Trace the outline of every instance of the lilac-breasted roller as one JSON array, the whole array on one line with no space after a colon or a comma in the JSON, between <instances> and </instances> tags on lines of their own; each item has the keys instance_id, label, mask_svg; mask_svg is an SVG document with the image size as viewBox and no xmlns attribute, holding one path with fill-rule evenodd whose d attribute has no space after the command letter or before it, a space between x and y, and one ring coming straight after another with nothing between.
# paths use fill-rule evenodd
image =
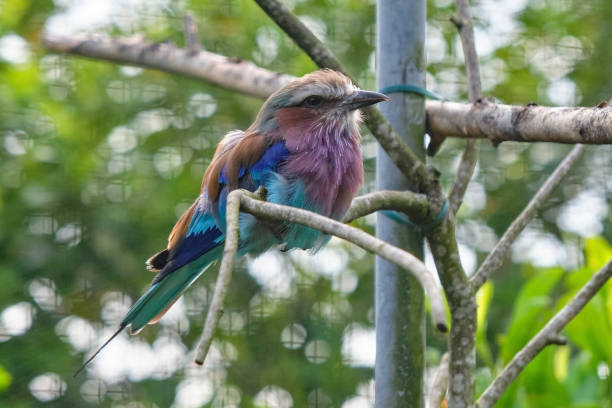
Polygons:
<instances>
[{"instance_id":1,"label":"lilac-breasted roller","mask_svg":"<svg viewBox=\"0 0 612 408\"><path fill-rule=\"evenodd\" d=\"M156 273L151 286L131 308L121 323L117 332L88 359L81 369L124 328L130 327L132 335L139 332L146 324L155 324L189 286L215 261L220 259L224 241L226 197L231 190L239 188L254 191L261 186L266 189L268 201L310 210L338 220L342 218L363 182L363 168L360 150L359 109L388 99L384 94L359 90L345 75L335 71L324 69L306 75L288 84L271 95L263 105L254 122L246 131L234 131L227 134L219 144L212 160L204 175L200 194L191 206L180 218L170 233L167 248L152 256L146 263L148 269ZM317 231L297 224L261 222L249 214L241 214L239 223L240 235L238 254L259 254L276 245L282 245L285 250L296 248L316 250L326 243L330 237Z\"/></svg>"}]
</instances>

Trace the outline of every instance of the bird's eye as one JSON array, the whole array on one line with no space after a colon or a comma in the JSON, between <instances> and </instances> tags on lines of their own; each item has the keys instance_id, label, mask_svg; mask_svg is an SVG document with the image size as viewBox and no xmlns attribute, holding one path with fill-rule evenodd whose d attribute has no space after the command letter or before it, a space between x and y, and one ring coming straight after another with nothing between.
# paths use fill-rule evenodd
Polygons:
<instances>
[{"instance_id":1,"label":"bird's eye","mask_svg":"<svg viewBox=\"0 0 612 408\"><path fill-rule=\"evenodd\" d=\"M323 101L323 98L319 96L315 95L311 95L304 100L302 104L305 106L310 107L317 107L321 105Z\"/></svg>"}]
</instances>

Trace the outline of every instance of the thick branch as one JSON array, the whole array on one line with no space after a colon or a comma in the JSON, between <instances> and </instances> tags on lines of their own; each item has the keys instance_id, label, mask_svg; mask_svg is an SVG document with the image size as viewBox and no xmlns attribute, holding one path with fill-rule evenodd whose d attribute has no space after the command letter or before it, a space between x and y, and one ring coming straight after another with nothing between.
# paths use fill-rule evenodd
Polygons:
<instances>
[{"instance_id":1,"label":"thick branch","mask_svg":"<svg viewBox=\"0 0 612 408\"><path fill-rule=\"evenodd\" d=\"M427 131L431 136L470 138L485 138L497 143L507 141L600 144L612 144L612 108L607 107L585 108L557 108L533 106L516 106L490 103L485 101L473 104L433 101L426 101ZM250 62L205 51L192 54L189 50L178 48L170 43L153 43L145 41L142 37L116 38L83 35L59 36L46 34L43 38L44 45L51 51L155 69L198 79L242 93L265 99L282 86L292 81L296 77L267 70L256 66ZM385 140L389 153L402 148L391 140ZM369 127L381 126L380 132L385 132L386 123L373 122L370 118ZM422 172L421 165L414 169L408 168L409 172ZM404 153L398 153L397 160Z\"/></svg>"},{"instance_id":2,"label":"thick branch","mask_svg":"<svg viewBox=\"0 0 612 408\"><path fill-rule=\"evenodd\" d=\"M548 344L558 344L559 333L584 307L589 301L601 288L612 275L612 261L609 261L600 271L596 273L568 304L565 305L529 342L523 349L516 354L510 362L495 379L490 386L486 389L477 402L478 408L486 408L493 407L508 387L517 377L521 372Z\"/></svg>"},{"instance_id":3,"label":"thick branch","mask_svg":"<svg viewBox=\"0 0 612 408\"><path fill-rule=\"evenodd\" d=\"M343 221L345 223L349 223L356 219L380 210L392 210L404 213L417 223L421 223L430 215L429 204L426 196L409 191L378 191L357 197L352 201L351 206L345 215Z\"/></svg>"},{"instance_id":4,"label":"thick branch","mask_svg":"<svg viewBox=\"0 0 612 408\"><path fill-rule=\"evenodd\" d=\"M475 138L486 138L497 144L506 141L531 142L549 142L573 144L612 144L612 107L602 106L589 108L581 107L575 108L561 107L557 108L532 105L520 106L497 104L486 101L481 101L471 104L449 102L427 101L427 130L429 134L450 137Z\"/></svg>"},{"instance_id":5,"label":"thick branch","mask_svg":"<svg viewBox=\"0 0 612 408\"><path fill-rule=\"evenodd\" d=\"M235 58L231 58L205 51L194 51L180 48L168 43L153 43L146 41L140 36L136 36L128 38L111 38L103 36L86 36L82 35L66 36L59 36L47 34L43 37L43 44L51 51L67 54L79 55L91 58L157 69L172 73L183 75L203 80L230 89L254 96L265 98L275 91L295 78L291 76L274 72L258 67L250 62Z\"/></svg>"},{"instance_id":6,"label":"thick branch","mask_svg":"<svg viewBox=\"0 0 612 408\"><path fill-rule=\"evenodd\" d=\"M231 278L234 261L237 251L239 236L239 231L238 227L240 204L240 197L244 191L236 190L230 193L227 198L226 217L226 230L223 254L216 284L212 300L209 308L201 337L196 348L196 353L195 362L201 365L204 361L211 345L218 322L223 312L223 304L225 297Z\"/></svg>"},{"instance_id":7,"label":"thick branch","mask_svg":"<svg viewBox=\"0 0 612 408\"><path fill-rule=\"evenodd\" d=\"M431 273L420 260L411 254L368 234L361 230L312 212L292 207L267 202L255 199L243 194L240 199L241 203L241 210L262 219L287 221L300 224L343 239L400 266L415 277L421 283L430 299L432 319L437 328L444 333L447 329L446 318L442 293Z\"/></svg>"},{"instance_id":8,"label":"thick branch","mask_svg":"<svg viewBox=\"0 0 612 408\"><path fill-rule=\"evenodd\" d=\"M555 189L562 181L581 157L585 149L585 145L576 145L558 166L530 201L523 211L511 224L495 247L488 255L479 268L471 280L476 289L480 288L489 277L501 267L512 245L520 233L526 226L537 214L539 210Z\"/></svg>"}]
</instances>

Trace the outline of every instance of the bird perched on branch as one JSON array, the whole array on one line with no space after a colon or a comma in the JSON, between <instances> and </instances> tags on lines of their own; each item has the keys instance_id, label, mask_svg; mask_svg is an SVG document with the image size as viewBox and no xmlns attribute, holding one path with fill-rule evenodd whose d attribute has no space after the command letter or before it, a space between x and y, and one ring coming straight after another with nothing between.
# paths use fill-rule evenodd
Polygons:
<instances>
[{"instance_id":1,"label":"bird perched on branch","mask_svg":"<svg viewBox=\"0 0 612 408\"><path fill-rule=\"evenodd\" d=\"M245 131L232 131L219 143L212 161L205 173L200 194L193 204L180 218L170 233L167 248L152 256L146 263L148 269L156 273L150 288L130 309L113 336L102 345L85 363L79 371L84 367L124 328L129 327L132 334L139 332L145 325L156 323L189 286L198 278L209 265L221 257L224 240L226 199L231 190L239 188L254 191L260 187L266 188L268 201L310 210L335 219L341 219L362 184L363 176L359 128L360 116L359 109L389 99L383 94L359 90L344 74L326 69L311 73L288 84L269 97L262 107L253 124ZM262 222L247 214L241 214L239 225L240 231L239 255L250 253L255 255L281 243L284 249L319 249L330 237L315 230L295 224Z\"/></svg>"}]
</instances>

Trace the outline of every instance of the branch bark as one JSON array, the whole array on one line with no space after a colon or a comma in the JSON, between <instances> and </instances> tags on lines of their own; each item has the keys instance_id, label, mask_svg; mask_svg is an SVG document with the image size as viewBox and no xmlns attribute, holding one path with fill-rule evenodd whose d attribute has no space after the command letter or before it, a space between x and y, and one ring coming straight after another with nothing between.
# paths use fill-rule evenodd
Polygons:
<instances>
[{"instance_id":1,"label":"branch bark","mask_svg":"<svg viewBox=\"0 0 612 408\"><path fill-rule=\"evenodd\" d=\"M426 100L427 132L432 136L488 139L497 144L507 141L530 142L548 142L574 144L612 144L612 108L605 106L589 108L555 108L530 105L518 106L499 104L483 101L472 104L434 101ZM293 76L271 71L258 67L251 62L204 51L193 53L168 43L152 43L144 40L141 36L112 38L86 35L59 36L46 34L43 38L43 44L50 51L154 69L198 79L232 90L256 97L266 98L279 88L295 79ZM377 133L385 133L387 124L370 121L369 127L380 127ZM389 139L386 144L392 152L402 148ZM418 165L418 169L408 168L409 173L421 171Z\"/></svg>"},{"instance_id":2,"label":"branch bark","mask_svg":"<svg viewBox=\"0 0 612 408\"><path fill-rule=\"evenodd\" d=\"M411 254L368 234L361 230L312 212L292 207L267 202L242 194L240 198L241 210L264 220L281 220L300 224L343 239L400 266L415 277L421 283L430 299L432 318L437 329L443 332L447 332L446 314L441 289L436 283L431 272L425 266L423 262Z\"/></svg>"},{"instance_id":3,"label":"branch bark","mask_svg":"<svg viewBox=\"0 0 612 408\"><path fill-rule=\"evenodd\" d=\"M581 288L574 298L559 311L529 342L522 350L517 353L509 363L482 394L477 403L478 408L486 408L493 407L508 387L518 376L521 372L548 344L559 344L559 333L584 307L589 301L601 288L612 275L612 261L609 261L602 269L592 276L585 286Z\"/></svg>"},{"instance_id":4,"label":"branch bark","mask_svg":"<svg viewBox=\"0 0 612 408\"><path fill-rule=\"evenodd\" d=\"M550 196L554 190L563 180L582 156L586 147L583 145L577 145L568 154L533 197L525 208L517 218L511 224L495 247L488 255L472 278L471 281L476 290L481 287L488 278L501 267L512 245L518 236L530 221L535 217L542 206Z\"/></svg>"},{"instance_id":5,"label":"branch bark","mask_svg":"<svg viewBox=\"0 0 612 408\"><path fill-rule=\"evenodd\" d=\"M427 101L427 118L428 134L433 135L467 138L487 138L495 145L506 141L529 142L550 142L572 144L612 144L612 108L602 105L590 108L582 107L544 107L530 104L526 106L516 106L492 103L484 100L469 104L450 102Z\"/></svg>"}]
</instances>

